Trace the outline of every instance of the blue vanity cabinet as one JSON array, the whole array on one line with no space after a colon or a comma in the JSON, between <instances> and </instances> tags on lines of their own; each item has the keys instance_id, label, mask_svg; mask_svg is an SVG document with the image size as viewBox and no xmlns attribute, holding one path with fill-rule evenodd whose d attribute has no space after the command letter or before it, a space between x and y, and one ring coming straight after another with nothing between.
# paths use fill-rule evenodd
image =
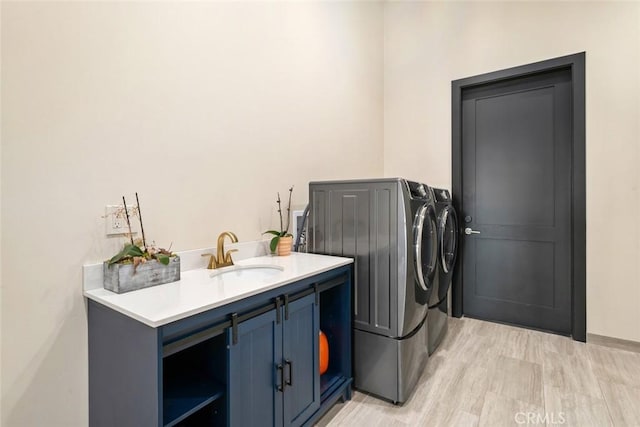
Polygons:
<instances>
[{"instance_id":1,"label":"blue vanity cabinet","mask_svg":"<svg viewBox=\"0 0 640 427\"><path fill-rule=\"evenodd\" d=\"M89 354L89 425L110 427L277 426L311 426L338 401L351 399L351 265L335 268L259 294L155 327L150 326L93 300L88 300ZM319 330L327 336L330 348L329 367L325 374L319 375Z\"/></svg>"}]
</instances>

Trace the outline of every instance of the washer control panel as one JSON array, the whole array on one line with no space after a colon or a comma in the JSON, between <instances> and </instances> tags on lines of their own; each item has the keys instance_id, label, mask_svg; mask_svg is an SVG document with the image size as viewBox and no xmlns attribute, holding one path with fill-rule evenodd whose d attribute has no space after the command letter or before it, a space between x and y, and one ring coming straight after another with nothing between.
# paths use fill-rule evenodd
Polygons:
<instances>
[{"instance_id":1,"label":"washer control panel","mask_svg":"<svg viewBox=\"0 0 640 427\"><path fill-rule=\"evenodd\" d=\"M406 182L410 193L413 199L432 199L431 192L428 186L424 184L412 181L407 180Z\"/></svg>"}]
</instances>

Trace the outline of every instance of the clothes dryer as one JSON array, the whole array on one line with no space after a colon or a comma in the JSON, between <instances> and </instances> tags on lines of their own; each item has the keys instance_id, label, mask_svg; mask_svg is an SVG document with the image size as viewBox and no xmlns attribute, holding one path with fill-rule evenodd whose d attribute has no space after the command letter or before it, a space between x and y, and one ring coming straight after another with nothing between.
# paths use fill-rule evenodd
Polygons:
<instances>
[{"instance_id":1,"label":"clothes dryer","mask_svg":"<svg viewBox=\"0 0 640 427\"><path fill-rule=\"evenodd\" d=\"M449 191L445 189L432 188L434 196L437 219L438 250L437 277L429 302L428 331L428 339L429 355L433 353L444 338L448 329L449 305L448 297L457 256L458 246L458 224L457 217Z\"/></svg>"}]
</instances>

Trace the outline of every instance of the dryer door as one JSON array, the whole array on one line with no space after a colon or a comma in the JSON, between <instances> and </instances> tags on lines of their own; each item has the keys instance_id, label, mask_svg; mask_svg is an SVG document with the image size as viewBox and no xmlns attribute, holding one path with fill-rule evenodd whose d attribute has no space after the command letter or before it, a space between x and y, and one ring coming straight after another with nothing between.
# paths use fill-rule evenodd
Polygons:
<instances>
[{"instance_id":1,"label":"dryer door","mask_svg":"<svg viewBox=\"0 0 640 427\"><path fill-rule=\"evenodd\" d=\"M440 260L444 273L448 273L452 272L456 261L458 240L458 224L455 209L451 206L447 206L441 213L439 226L440 236L439 235Z\"/></svg>"},{"instance_id":2,"label":"dryer door","mask_svg":"<svg viewBox=\"0 0 640 427\"><path fill-rule=\"evenodd\" d=\"M452 205L447 205L441 213L439 224L439 260L444 277L441 277L440 282L438 299L441 301L445 299L451 282L451 277L457 256L458 244L458 224L456 212Z\"/></svg>"},{"instance_id":3,"label":"dryer door","mask_svg":"<svg viewBox=\"0 0 640 427\"><path fill-rule=\"evenodd\" d=\"M434 206L430 204L424 204L419 209L414 220L414 242L416 279L421 289L427 293L432 287L437 265L437 225Z\"/></svg>"}]
</instances>

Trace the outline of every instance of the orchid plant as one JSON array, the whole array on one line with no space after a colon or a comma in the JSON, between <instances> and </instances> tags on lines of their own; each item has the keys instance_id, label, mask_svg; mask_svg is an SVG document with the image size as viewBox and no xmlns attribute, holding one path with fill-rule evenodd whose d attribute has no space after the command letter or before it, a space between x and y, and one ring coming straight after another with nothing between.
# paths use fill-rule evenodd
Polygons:
<instances>
[{"instance_id":1,"label":"orchid plant","mask_svg":"<svg viewBox=\"0 0 640 427\"><path fill-rule=\"evenodd\" d=\"M274 235L270 242L270 249L272 253L276 252L276 249L281 238L286 237L292 237L292 233L289 233L290 221L291 199L292 198L293 186L291 186L288 191L289 191L287 207L286 220L286 227L284 226L285 222L283 220L282 203L279 191L277 194L277 198L276 203L277 203L280 222L280 230L268 230L262 233Z\"/></svg>"},{"instance_id":2,"label":"orchid plant","mask_svg":"<svg viewBox=\"0 0 640 427\"><path fill-rule=\"evenodd\" d=\"M153 242L148 246L145 237L138 195L136 192L136 206L134 211L138 217L140 224L142 238L134 241L133 236L130 217L128 209L123 208L129 232L128 236L130 240L124 245L123 249L107 261L108 265L119 263L122 264L133 264L134 268L134 275L138 265L143 264L148 261L154 259L164 265L168 265L171 257L176 256L170 250L159 248ZM127 206L125 199L123 195L123 207Z\"/></svg>"}]
</instances>

